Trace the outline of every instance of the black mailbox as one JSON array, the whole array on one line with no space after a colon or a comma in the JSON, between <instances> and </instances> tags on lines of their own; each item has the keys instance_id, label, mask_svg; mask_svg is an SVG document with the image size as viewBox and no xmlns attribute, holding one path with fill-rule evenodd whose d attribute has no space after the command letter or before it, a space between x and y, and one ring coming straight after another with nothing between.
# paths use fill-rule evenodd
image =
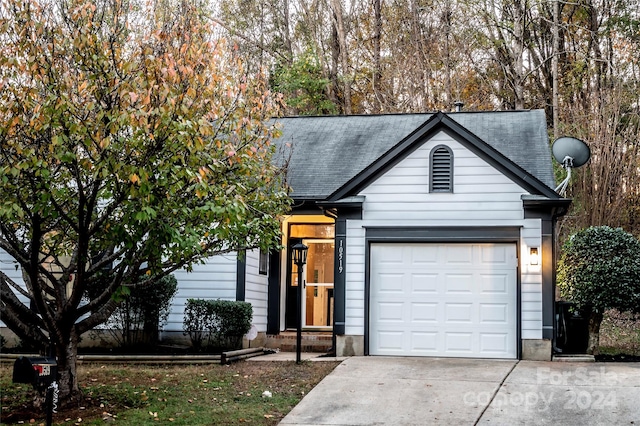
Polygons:
<instances>
[{"instance_id":1,"label":"black mailbox","mask_svg":"<svg viewBox=\"0 0 640 426\"><path fill-rule=\"evenodd\" d=\"M13 372L13 383L28 383L33 385L33 387L41 390L47 387L56 381L57 371L57 363L54 358L40 357L25 357L23 356L16 359Z\"/></svg>"}]
</instances>

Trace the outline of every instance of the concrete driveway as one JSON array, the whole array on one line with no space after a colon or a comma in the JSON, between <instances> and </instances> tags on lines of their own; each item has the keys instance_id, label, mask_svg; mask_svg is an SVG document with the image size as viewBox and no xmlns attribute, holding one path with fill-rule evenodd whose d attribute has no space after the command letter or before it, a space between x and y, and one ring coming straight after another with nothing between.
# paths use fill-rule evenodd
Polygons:
<instances>
[{"instance_id":1,"label":"concrete driveway","mask_svg":"<svg viewBox=\"0 0 640 426\"><path fill-rule=\"evenodd\" d=\"M354 357L346 360L319 384L282 420L281 425L469 425L481 424L502 425L552 424L567 425L640 425L640 363L585 363L426 358Z\"/></svg>"}]
</instances>

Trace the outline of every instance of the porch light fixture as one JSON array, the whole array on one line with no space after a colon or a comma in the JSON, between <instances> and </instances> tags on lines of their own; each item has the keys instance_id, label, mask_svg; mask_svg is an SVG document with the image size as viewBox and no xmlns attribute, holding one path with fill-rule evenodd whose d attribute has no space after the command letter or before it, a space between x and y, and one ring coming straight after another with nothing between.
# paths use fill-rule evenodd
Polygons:
<instances>
[{"instance_id":1,"label":"porch light fixture","mask_svg":"<svg viewBox=\"0 0 640 426\"><path fill-rule=\"evenodd\" d=\"M298 243L292 246L293 258L293 263L298 266L302 266L306 264L307 255L308 247L302 243Z\"/></svg>"},{"instance_id":2,"label":"porch light fixture","mask_svg":"<svg viewBox=\"0 0 640 426\"><path fill-rule=\"evenodd\" d=\"M301 343L302 321L303 288L304 286L302 275L303 271L303 266L306 264L308 247L301 243L296 243L292 248L293 263L297 266L298 281L297 290L298 301L297 308L297 321L296 350L296 363L301 364Z\"/></svg>"},{"instance_id":3,"label":"porch light fixture","mask_svg":"<svg viewBox=\"0 0 640 426\"><path fill-rule=\"evenodd\" d=\"M530 250L530 264L533 265L538 265L539 263L539 249L536 247L531 247Z\"/></svg>"}]
</instances>

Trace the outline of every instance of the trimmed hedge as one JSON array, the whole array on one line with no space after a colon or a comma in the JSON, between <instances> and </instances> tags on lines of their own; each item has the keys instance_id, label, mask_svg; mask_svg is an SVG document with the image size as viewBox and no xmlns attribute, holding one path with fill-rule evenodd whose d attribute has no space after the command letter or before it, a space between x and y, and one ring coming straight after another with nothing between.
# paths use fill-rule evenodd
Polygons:
<instances>
[{"instance_id":1,"label":"trimmed hedge","mask_svg":"<svg viewBox=\"0 0 640 426\"><path fill-rule=\"evenodd\" d=\"M197 351L209 351L225 349L241 349L243 336L248 332L251 326L253 313L251 304L246 302L222 300L188 299L185 309L183 326L184 334L190 337L193 348Z\"/></svg>"}]
</instances>

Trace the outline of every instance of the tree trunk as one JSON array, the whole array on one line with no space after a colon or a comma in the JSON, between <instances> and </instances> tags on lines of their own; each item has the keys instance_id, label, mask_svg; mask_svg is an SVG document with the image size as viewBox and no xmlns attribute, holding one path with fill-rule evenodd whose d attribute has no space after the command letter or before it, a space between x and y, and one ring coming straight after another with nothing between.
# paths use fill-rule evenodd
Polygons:
<instances>
[{"instance_id":1,"label":"tree trunk","mask_svg":"<svg viewBox=\"0 0 640 426\"><path fill-rule=\"evenodd\" d=\"M452 94L451 73L452 72L451 59L450 46L452 15L451 5L447 3L441 17L441 20L444 25L445 34L444 41L444 50L445 48L444 57L445 79L445 92L446 106L445 110L450 110L453 104Z\"/></svg>"},{"instance_id":2,"label":"tree trunk","mask_svg":"<svg viewBox=\"0 0 640 426\"><path fill-rule=\"evenodd\" d=\"M57 359L58 373L59 400L62 405L78 400L81 394L78 384L76 369L77 365L77 355L78 337L75 330L72 330L67 338L63 338L61 343L55 344L55 354Z\"/></svg>"},{"instance_id":3,"label":"tree trunk","mask_svg":"<svg viewBox=\"0 0 640 426\"><path fill-rule=\"evenodd\" d=\"M589 322L588 326L589 332L589 337L587 350L587 354L598 355L599 351L599 340L600 326L603 319L603 314L596 312L590 312L589 317Z\"/></svg>"},{"instance_id":4,"label":"tree trunk","mask_svg":"<svg viewBox=\"0 0 640 426\"><path fill-rule=\"evenodd\" d=\"M383 111L383 105L384 105L381 87L382 74L381 55L382 16L381 13L381 0L373 0L374 16L373 52L374 58L373 83L374 100L373 107L373 113L379 113Z\"/></svg>"},{"instance_id":5,"label":"tree trunk","mask_svg":"<svg viewBox=\"0 0 640 426\"><path fill-rule=\"evenodd\" d=\"M157 310L151 312L144 312L143 317L142 344L150 346L154 346L158 344L159 336L159 314Z\"/></svg>"},{"instance_id":6,"label":"tree trunk","mask_svg":"<svg viewBox=\"0 0 640 426\"><path fill-rule=\"evenodd\" d=\"M514 35L512 53L513 51L513 68L514 72L513 79L515 99L514 98L515 109L518 110L524 109L524 67L523 63L524 45L525 18L526 14L526 0L524 5L519 1L514 2Z\"/></svg>"},{"instance_id":7,"label":"tree trunk","mask_svg":"<svg viewBox=\"0 0 640 426\"><path fill-rule=\"evenodd\" d=\"M339 56L340 64L342 69L343 81L342 87L343 91L343 112L348 115L352 113L351 102L351 83L349 73L348 49L346 39L346 31L344 21L343 10L341 0L331 0L332 10L333 8L334 24L339 50Z\"/></svg>"},{"instance_id":8,"label":"tree trunk","mask_svg":"<svg viewBox=\"0 0 640 426\"><path fill-rule=\"evenodd\" d=\"M553 20L552 31L553 35L552 78L552 106L553 128L553 136L554 142L559 136L559 108L558 59L560 49L559 26L559 0L553 0Z\"/></svg>"}]
</instances>

